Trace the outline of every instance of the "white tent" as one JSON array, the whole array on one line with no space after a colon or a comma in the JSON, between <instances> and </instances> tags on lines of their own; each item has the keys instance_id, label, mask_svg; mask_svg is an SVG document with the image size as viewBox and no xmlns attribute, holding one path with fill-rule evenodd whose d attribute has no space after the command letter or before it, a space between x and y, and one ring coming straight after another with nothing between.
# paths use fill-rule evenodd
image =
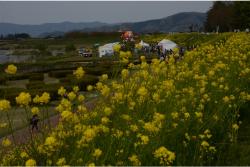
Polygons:
<instances>
[{"instance_id":1,"label":"white tent","mask_svg":"<svg viewBox=\"0 0 250 167\"><path fill-rule=\"evenodd\" d=\"M168 50L172 49L170 50L172 50L177 47L177 44L172 41L165 39L164 39L157 44L162 47L163 51Z\"/></svg>"},{"instance_id":2,"label":"white tent","mask_svg":"<svg viewBox=\"0 0 250 167\"><path fill-rule=\"evenodd\" d=\"M119 42L114 42L116 43L109 43L99 47L98 49L99 53L99 57L101 57L107 55L109 56L114 54L113 46L117 44L119 44Z\"/></svg>"},{"instance_id":3,"label":"white tent","mask_svg":"<svg viewBox=\"0 0 250 167\"><path fill-rule=\"evenodd\" d=\"M149 44L144 42L143 41L142 39L139 44L140 45L143 47L149 47Z\"/></svg>"}]
</instances>

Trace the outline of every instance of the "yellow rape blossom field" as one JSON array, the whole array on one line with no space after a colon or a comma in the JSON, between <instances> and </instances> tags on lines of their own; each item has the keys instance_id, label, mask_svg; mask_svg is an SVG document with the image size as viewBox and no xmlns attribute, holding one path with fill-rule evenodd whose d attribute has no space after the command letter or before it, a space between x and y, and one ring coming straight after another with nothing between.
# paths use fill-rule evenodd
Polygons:
<instances>
[{"instance_id":1,"label":"yellow rape blossom field","mask_svg":"<svg viewBox=\"0 0 250 167\"><path fill-rule=\"evenodd\" d=\"M177 51L166 62L154 58L151 63L147 63L145 57L141 57L140 64L128 64L128 68L121 71L119 79L110 80L108 75L103 75L97 84L87 86L89 91L96 90L101 94L93 110L88 110L84 104L84 96L78 93L79 88L75 87L70 91L61 87L57 92L62 97L59 104L55 109L60 115L60 123L48 133L33 139L25 145L15 145L6 139L1 145L0 160L0 165L26 165L30 166L37 165L87 165L91 166L98 165L145 165L149 166L162 165L216 165L220 158L221 153L229 146L223 143L232 144L237 143L238 130L240 126L239 117L239 109L250 101L250 35L245 33L238 33L230 37L224 42L212 44L202 45L194 50L186 53L181 61L176 61ZM35 113L39 112L39 107L50 102L50 96L46 92L33 98L26 92L22 92L16 99L17 104L25 108L29 112ZM3 98L0 102L0 111L7 114L11 104ZM80 79L86 74L80 66L74 73L75 77ZM11 66L5 71L14 76L16 67ZM120 59L124 64L125 57L123 52Z\"/></svg>"}]
</instances>

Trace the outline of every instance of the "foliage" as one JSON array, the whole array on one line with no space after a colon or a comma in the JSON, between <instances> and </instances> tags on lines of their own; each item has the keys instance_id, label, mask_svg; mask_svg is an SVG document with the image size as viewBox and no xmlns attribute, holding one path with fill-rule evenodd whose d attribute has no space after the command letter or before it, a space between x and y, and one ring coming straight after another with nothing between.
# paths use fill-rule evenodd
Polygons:
<instances>
[{"instance_id":1,"label":"foliage","mask_svg":"<svg viewBox=\"0 0 250 167\"><path fill-rule=\"evenodd\" d=\"M181 61L174 61L178 54L171 55L167 62L154 59L148 64L144 56L140 57L140 64L129 64L127 69L122 70L120 78L109 80L107 75L102 75L98 83L93 86L100 96L94 108L89 112L84 104L84 98L77 87L64 90L61 86L57 93L61 98L59 103L54 110L60 114L61 120L56 128L44 136L21 146L16 145L10 150L10 143L4 142L9 152L0 152L0 159L1 165L75 165L79 166L88 165L145 165L149 166L164 165L214 165L221 164L220 155L228 150L228 145L232 146L237 143L237 137L240 124L238 119L240 108L250 102L249 80L250 76L250 55L249 34L239 33L231 36L220 42L215 40L212 44L204 44L192 51L187 52ZM82 68L78 68L73 75L68 76L68 80L76 85L82 86L81 80L89 79ZM30 104L29 95L22 93L18 98L21 104ZM9 108L4 100L3 108ZM31 106L40 104L34 104L34 98ZM27 112L31 112L27 105ZM55 86L49 86L55 90ZM31 94L32 99L35 94ZM39 96L43 93L38 92Z\"/></svg>"},{"instance_id":2,"label":"foliage","mask_svg":"<svg viewBox=\"0 0 250 167\"><path fill-rule=\"evenodd\" d=\"M234 29L246 30L245 29L250 27L250 14L249 10L250 4L249 2L240 2L242 1L229 2L215 1L211 9L207 12L207 19L205 25L206 32L207 31L216 31L218 27L218 32L224 32L231 31Z\"/></svg>"},{"instance_id":3,"label":"foliage","mask_svg":"<svg viewBox=\"0 0 250 167\"><path fill-rule=\"evenodd\" d=\"M43 81L44 79L44 74L42 73L33 73L29 74L29 80L32 81Z\"/></svg>"},{"instance_id":4,"label":"foliage","mask_svg":"<svg viewBox=\"0 0 250 167\"><path fill-rule=\"evenodd\" d=\"M68 52L75 51L76 50L76 46L75 48L74 44L68 44L67 46L66 44L65 51Z\"/></svg>"},{"instance_id":5,"label":"foliage","mask_svg":"<svg viewBox=\"0 0 250 167\"><path fill-rule=\"evenodd\" d=\"M19 33L15 34L9 34L5 36L1 35L0 39L3 40L11 40L22 39L26 39L30 38L30 35L26 33Z\"/></svg>"},{"instance_id":6,"label":"foliage","mask_svg":"<svg viewBox=\"0 0 250 167\"><path fill-rule=\"evenodd\" d=\"M250 2L248 1L242 2L244 1L235 1L234 4L234 9L233 7L234 13L234 18L233 23L235 28L240 28L238 29L245 30L246 28L250 28L250 11L249 13L250 6Z\"/></svg>"}]
</instances>

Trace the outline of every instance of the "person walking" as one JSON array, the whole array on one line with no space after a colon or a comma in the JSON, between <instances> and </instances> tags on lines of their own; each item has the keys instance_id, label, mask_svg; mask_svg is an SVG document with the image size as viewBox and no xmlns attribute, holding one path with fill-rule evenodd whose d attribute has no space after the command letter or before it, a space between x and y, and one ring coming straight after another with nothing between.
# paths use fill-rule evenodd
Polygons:
<instances>
[{"instance_id":1,"label":"person walking","mask_svg":"<svg viewBox=\"0 0 250 167\"><path fill-rule=\"evenodd\" d=\"M38 131L38 126L39 118L37 114L34 114L30 120L30 125L32 125L32 130L33 132L34 128Z\"/></svg>"}]
</instances>

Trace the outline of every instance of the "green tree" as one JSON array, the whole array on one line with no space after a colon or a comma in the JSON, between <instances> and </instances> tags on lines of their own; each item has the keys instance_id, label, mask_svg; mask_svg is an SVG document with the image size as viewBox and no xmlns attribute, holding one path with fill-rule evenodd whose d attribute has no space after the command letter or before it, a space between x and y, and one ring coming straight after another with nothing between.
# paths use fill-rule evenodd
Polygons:
<instances>
[{"instance_id":1,"label":"green tree","mask_svg":"<svg viewBox=\"0 0 250 167\"><path fill-rule=\"evenodd\" d=\"M235 2L234 3L233 11L234 13L233 20L233 24L234 28L240 29L243 30L247 28L250 28L250 2L248 1L237 1Z\"/></svg>"},{"instance_id":2,"label":"green tree","mask_svg":"<svg viewBox=\"0 0 250 167\"><path fill-rule=\"evenodd\" d=\"M206 31L215 31L218 29L220 32L231 31L233 30L233 18L234 14L233 9L234 3L232 2L227 2L217 1L215 2L214 2L212 7L207 13L207 18L205 23L205 27Z\"/></svg>"}]
</instances>

